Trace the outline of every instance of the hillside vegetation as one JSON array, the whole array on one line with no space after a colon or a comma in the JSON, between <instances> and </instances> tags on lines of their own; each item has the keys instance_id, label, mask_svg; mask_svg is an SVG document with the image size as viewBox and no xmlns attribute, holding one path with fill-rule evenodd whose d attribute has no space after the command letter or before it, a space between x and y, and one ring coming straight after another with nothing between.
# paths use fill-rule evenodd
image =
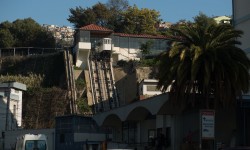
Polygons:
<instances>
[{"instance_id":1,"label":"hillside vegetation","mask_svg":"<svg viewBox=\"0 0 250 150\"><path fill-rule=\"evenodd\" d=\"M0 82L9 81L14 81L26 84L28 90L23 92L23 128L49 128L54 127L54 117L58 115L68 114L68 99L66 85L64 62L64 57L62 52L59 53L44 55L38 55L22 57L20 56L8 57L0 58Z\"/></svg>"}]
</instances>

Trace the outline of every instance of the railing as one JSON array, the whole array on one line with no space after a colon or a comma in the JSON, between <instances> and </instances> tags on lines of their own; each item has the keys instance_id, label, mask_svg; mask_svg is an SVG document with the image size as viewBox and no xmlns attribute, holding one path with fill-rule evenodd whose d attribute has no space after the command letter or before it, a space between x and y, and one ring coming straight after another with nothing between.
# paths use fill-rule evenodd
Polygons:
<instances>
[{"instance_id":1,"label":"railing","mask_svg":"<svg viewBox=\"0 0 250 150\"><path fill-rule=\"evenodd\" d=\"M127 149L127 150L129 149L134 150L132 149L141 150L153 150L157 147L151 145L149 142L135 143L130 143L116 142L110 141L112 142L107 142L107 148L110 149Z\"/></svg>"},{"instance_id":2,"label":"railing","mask_svg":"<svg viewBox=\"0 0 250 150\"><path fill-rule=\"evenodd\" d=\"M0 48L0 57L17 56L24 56L35 55L39 55L55 53L62 51L63 51L63 48L47 48L31 47L14 47L12 48Z\"/></svg>"}]
</instances>

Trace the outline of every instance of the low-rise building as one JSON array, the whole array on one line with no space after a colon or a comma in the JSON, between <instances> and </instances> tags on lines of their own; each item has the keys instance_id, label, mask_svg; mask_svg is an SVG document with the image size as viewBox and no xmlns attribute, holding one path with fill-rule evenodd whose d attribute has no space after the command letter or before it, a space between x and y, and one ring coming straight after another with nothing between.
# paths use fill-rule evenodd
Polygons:
<instances>
[{"instance_id":1,"label":"low-rise building","mask_svg":"<svg viewBox=\"0 0 250 150\"><path fill-rule=\"evenodd\" d=\"M220 24L218 23L224 23L231 24L232 20L232 18L227 16L217 16L215 17L212 18L216 21L216 23Z\"/></svg>"},{"instance_id":2,"label":"low-rise building","mask_svg":"<svg viewBox=\"0 0 250 150\"><path fill-rule=\"evenodd\" d=\"M80 28L76 31L73 52L75 59L75 66L83 70L85 74L85 79L89 79L86 83L87 87L88 103L94 107L95 112L101 112L113 109L121 106L122 104L119 99L121 95L117 91L115 80L113 72L113 65L120 61L140 60L142 57L141 45L147 43L145 42L151 41L152 45L149 49L151 51L146 55L149 57L154 57L167 50L169 46L168 43L171 38L166 36L158 35L148 35L142 34L140 35L136 34L116 33L112 30L93 24L91 24Z\"/></svg>"},{"instance_id":3,"label":"low-rise building","mask_svg":"<svg viewBox=\"0 0 250 150\"><path fill-rule=\"evenodd\" d=\"M138 89L139 93L140 99L141 100L154 96L162 94L162 91L161 90L157 88L158 80L154 79L143 79L139 84L139 91Z\"/></svg>"},{"instance_id":4,"label":"low-rise building","mask_svg":"<svg viewBox=\"0 0 250 150\"><path fill-rule=\"evenodd\" d=\"M55 132L55 150L67 150L71 149L73 150L94 149L103 149L102 147L103 145L104 147L103 142L107 140L108 138L109 133L102 128L100 128L92 118L93 117L79 116L75 115L71 115L69 116L61 116L54 118L56 119Z\"/></svg>"},{"instance_id":5,"label":"low-rise building","mask_svg":"<svg viewBox=\"0 0 250 150\"><path fill-rule=\"evenodd\" d=\"M1 114L0 120L1 124L0 125L0 129L1 131L8 130L15 130L21 127L22 125L22 97L23 91L27 90L26 89L26 85L16 82L5 82L0 84L0 116Z\"/></svg>"}]
</instances>

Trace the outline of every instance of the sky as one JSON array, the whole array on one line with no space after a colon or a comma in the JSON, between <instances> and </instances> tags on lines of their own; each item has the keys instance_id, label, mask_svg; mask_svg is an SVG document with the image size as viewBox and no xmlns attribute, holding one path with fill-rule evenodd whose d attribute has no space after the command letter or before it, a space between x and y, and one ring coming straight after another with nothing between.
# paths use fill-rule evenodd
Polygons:
<instances>
[{"instance_id":1,"label":"sky","mask_svg":"<svg viewBox=\"0 0 250 150\"><path fill-rule=\"evenodd\" d=\"M92 6L98 2L106 3L108 0L0 0L0 22L7 21L12 22L18 19L22 19L30 17L40 24L51 24L61 26L68 26L73 27L73 24L67 21L70 14L69 9L74 7L80 6L84 8ZM194 16L195 17L201 12L205 14L210 17L216 16L220 16L224 15L231 16L232 14L232 0L128 0L131 6L135 4L140 8L145 8L154 9L160 12L160 17L163 21L175 23L182 19L192 21Z\"/></svg>"}]
</instances>

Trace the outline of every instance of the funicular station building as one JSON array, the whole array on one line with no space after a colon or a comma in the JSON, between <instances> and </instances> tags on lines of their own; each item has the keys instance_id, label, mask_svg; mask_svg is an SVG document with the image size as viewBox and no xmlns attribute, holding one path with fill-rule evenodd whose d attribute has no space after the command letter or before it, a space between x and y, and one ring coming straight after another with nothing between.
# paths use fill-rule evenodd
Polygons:
<instances>
[{"instance_id":1,"label":"funicular station building","mask_svg":"<svg viewBox=\"0 0 250 150\"><path fill-rule=\"evenodd\" d=\"M165 93L144 99L139 99L132 103L121 103L119 94L117 91L114 74L113 67L118 61L123 60L127 61L132 60L140 60L141 56L140 45L149 40L153 40L153 45L151 49L151 54L156 55L164 51L169 47L168 42L171 38L162 36L142 35L115 33L112 30L92 24L78 29L76 32L74 49L75 59L75 65L83 70L85 76L87 88L88 104L93 106L94 110L93 118L98 125L110 129L111 134L106 138L108 149L135 149L156 148L156 144L159 136L163 137L164 145L165 149L174 150L179 149L184 146L187 140L192 141L194 147L198 148L200 140L200 114L199 110L192 110L183 112L179 107L170 105L168 100L169 94ZM229 143L231 131L237 126L231 122L235 119L235 112L231 110L223 110L223 112L218 111L215 122L220 122L227 123L227 127L221 126L215 126L214 131L220 130L220 134L213 136L214 142Z\"/></svg>"}]
</instances>

